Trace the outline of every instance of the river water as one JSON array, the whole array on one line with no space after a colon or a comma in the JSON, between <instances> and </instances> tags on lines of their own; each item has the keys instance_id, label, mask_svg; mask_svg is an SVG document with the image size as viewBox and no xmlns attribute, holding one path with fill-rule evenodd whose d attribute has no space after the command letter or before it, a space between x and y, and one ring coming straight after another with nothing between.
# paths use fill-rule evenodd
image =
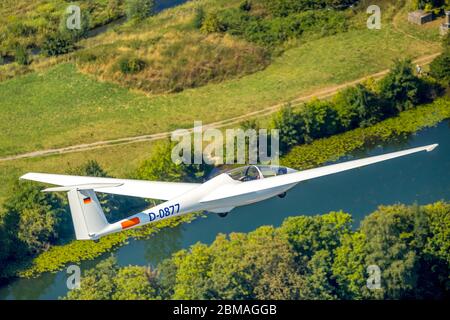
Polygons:
<instances>
[{"instance_id":1,"label":"river water","mask_svg":"<svg viewBox=\"0 0 450 320\"><path fill-rule=\"evenodd\" d=\"M147 240L133 240L127 245L113 250L120 265L154 265L178 250L188 247L196 242L211 243L219 233L242 232L249 232L263 225L279 226L286 217L300 215L310 215L326 213L333 210L343 210L353 215L355 228L362 219L380 205L388 205L397 203L414 204L425 204L441 200L450 200L450 121L444 121L435 127L426 129L400 141L394 141L351 154L352 158L370 156L428 144L439 143L439 147L430 153L421 153L354 170L312 180L298 185L290 191L283 200L277 197L257 204L235 209L225 218L220 218L214 214L177 227L164 230ZM0 289L0 299L55 299L67 293L66 282L67 276L64 270L55 274L46 273L34 279L18 279ZM93 261L88 261L81 264L81 270L91 267L109 255L109 253Z\"/></svg>"}]
</instances>

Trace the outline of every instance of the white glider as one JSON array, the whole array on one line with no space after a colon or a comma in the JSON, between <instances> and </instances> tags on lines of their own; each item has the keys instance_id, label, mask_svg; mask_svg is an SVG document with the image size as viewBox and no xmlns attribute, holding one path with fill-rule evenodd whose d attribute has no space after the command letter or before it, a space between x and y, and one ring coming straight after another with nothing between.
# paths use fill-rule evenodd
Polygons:
<instances>
[{"instance_id":1,"label":"white glider","mask_svg":"<svg viewBox=\"0 0 450 320\"><path fill-rule=\"evenodd\" d=\"M123 179L62 175L37 173L27 173L20 178L24 179L47 183L60 186L42 190L49 192L63 191L68 193L68 199L77 240L96 240L105 235L140 226L150 223L196 211L207 211L216 213L223 217L229 212L236 207L258 202L276 196L284 197L287 191L300 182L396 158L423 151L429 152L436 148L437 144L356 160L300 171L284 167L274 166L253 165L237 168L221 174L201 184L193 183L160 182ZM108 223L96 195L96 192L155 199L166 200L166 202L112 224Z\"/></svg>"}]
</instances>

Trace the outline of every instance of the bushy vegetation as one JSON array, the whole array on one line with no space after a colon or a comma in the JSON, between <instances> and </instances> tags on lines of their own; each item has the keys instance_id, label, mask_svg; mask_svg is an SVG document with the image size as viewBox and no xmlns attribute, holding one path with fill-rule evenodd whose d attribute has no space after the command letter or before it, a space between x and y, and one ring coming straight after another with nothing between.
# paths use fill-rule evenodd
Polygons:
<instances>
[{"instance_id":1,"label":"bushy vegetation","mask_svg":"<svg viewBox=\"0 0 450 320\"><path fill-rule=\"evenodd\" d=\"M18 45L15 50L15 61L20 65L24 66L30 64L31 60L28 50L24 46L20 45Z\"/></svg>"},{"instance_id":2,"label":"bushy vegetation","mask_svg":"<svg viewBox=\"0 0 450 320\"><path fill-rule=\"evenodd\" d=\"M41 47L42 53L46 56L55 56L72 52L75 48L74 40L70 35L63 33L58 33L51 35L47 36L43 42Z\"/></svg>"},{"instance_id":3,"label":"bushy vegetation","mask_svg":"<svg viewBox=\"0 0 450 320\"><path fill-rule=\"evenodd\" d=\"M250 233L233 233L228 236L220 234L210 246L199 243L178 252L162 263L154 271L138 267L117 267L113 258L109 258L84 274L81 283L81 289L69 292L67 299L443 299L449 297L450 283L448 278L450 263L449 254L450 242L448 231L450 227L450 203L438 202L427 206L383 206L363 220L359 229L352 231L352 220L350 215L342 212L332 212L319 216L299 216L287 218L279 228L264 226ZM377 265L381 271L381 289L368 290L369 275L366 267L371 265ZM134 282L122 287L129 275L142 280Z\"/></svg>"},{"instance_id":4,"label":"bushy vegetation","mask_svg":"<svg viewBox=\"0 0 450 320\"><path fill-rule=\"evenodd\" d=\"M274 0L270 1L243 1L239 7L226 9L216 12L208 12L205 17L202 24L201 30L208 33L219 32L224 32L241 37L249 41L265 46L273 48L274 45L280 45L289 40L299 38L305 33L313 33L317 36L323 36L347 31L348 25L346 21L349 17L347 12L336 11L336 7L344 8L359 1L322 1L317 2L305 1Z\"/></svg>"},{"instance_id":5,"label":"bushy vegetation","mask_svg":"<svg viewBox=\"0 0 450 320\"><path fill-rule=\"evenodd\" d=\"M119 52L108 47L104 51L97 49L79 53L78 66L81 70L113 81L128 87L141 89L151 93L172 92L178 92L188 88L198 87L208 83L225 80L238 75L248 74L263 69L270 62L270 56L266 50L255 45L226 37L196 33L187 35L181 32L168 32L164 36L152 38L144 41L130 41L126 43L126 47ZM83 59L87 56L92 58L88 60Z\"/></svg>"},{"instance_id":6,"label":"bushy vegetation","mask_svg":"<svg viewBox=\"0 0 450 320\"><path fill-rule=\"evenodd\" d=\"M0 56L14 56L16 47L20 45L26 48L38 48L42 47L48 38L61 38L60 33L65 33L65 19L67 15L66 8L71 4L79 5L81 9L82 29L75 31L71 30L71 34L77 39L86 34L87 30L107 23L125 14L124 1L118 0L69 1L49 0L45 1L9 0L4 0L0 5Z\"/></svg>"},{"instance_id":7,"label":"bushy vegetation","mask_svg":"<svg viewBox=\"0 0 450 320\"><path fill-rule=\"evenodd\" d=\"M128 19L131 19L142 20L151 15L154 13L154 4L155 6L154 0L125 0L126 12Z\"/></svg>"},{"instance_id":8,"label":"bushy vegetation","mask_svg":"<svg viewBox=\"0 0 450 320\"><path fill-rule=\"evenodd\" d=\"M450 1L448 0L413 0L411 5L413 9L418 10L416 9L424 10L428 12L432 12L435 14L439 14L443 13L444 10L450 10Z\"/></svg>"},{"instance_id":9,"label":"bushy vegetation","mask_svg":"<svg viewBox=\"0 0 450 320\"><path fill-rule=\"evenodd\" d=\"M123 57L119 59L118 63L117 63L120 70L123 74L132 74L137 73L141 71L145 68L147 64L145 61L135 57Z\"/></svg>"},{"instance_id":10,"label":"bushy vegetation","mask_svg":"<svg viewBox=\"0 0 450 320\"><path fill-rule=\"evenodd\" d=\"M439 81L445 86L450 87L450 33L443 40L443 53L432 62L430 66L430 75L438 81Z\"/></svg>"},{"instance_id":11,"label":"bushy vegetation","mask_svg":"<svg viewBox=\"0 0 450 320\"><path fill-rule=\"evenodd\" d=\"M147 300L159 298L155 290L155 286L157 279L157 274L149 268L136 266L131 266L120 269L113 255L98 264L95 269L91 269L85 273L85 279L84 281L86 290L82 294L77 290L72 290L65 299L102 300Z\"/></svg>"},{"instance_id":12,"label":"bushy vegetation","mask_svg":"<svg viewBox=\"0 0 450 320\"><path fill-rule=\"evenodd\" d=\"M440 91L440 87L427 79L418 78L413 72L413 67L409 59L396 62L390 73L372 88L361 84L344 90L334 97L332 101L314 101L307 103L296 111L289 105L275 115L272 121L272 128L280 128L280 151L286 153L292 146L304 143L308 143L314 140L357 128L370 126L380 121L421 104L428 102Z\"/></svg>"}]
</instances>

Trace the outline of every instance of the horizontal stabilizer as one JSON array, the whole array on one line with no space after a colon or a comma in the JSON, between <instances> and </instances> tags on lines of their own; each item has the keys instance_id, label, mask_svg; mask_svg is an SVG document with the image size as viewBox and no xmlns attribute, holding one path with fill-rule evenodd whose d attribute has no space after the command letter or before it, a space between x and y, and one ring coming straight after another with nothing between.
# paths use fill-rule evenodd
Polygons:
<instances>
[{"instance_id":1,"label":"horizontal stabilizer","mask_svg":"<svg viewBox=\"0 0 450 320\"><path fill-rule=\"evenodd\" d=\"M45 190L50 191L67 191L75 188L79 190L92 189L97 192L127 196L165 200L170 200L199 186L199 184L193 183L170 182L148 181L125 179L110 178L104 177L95 177L64 175L40 173L27 173L21 177L21 179L41 182L61 186L64 188L50 188ZM88 188L87 185L93 186L93 188Z\"/></svg>"}]
</instances>

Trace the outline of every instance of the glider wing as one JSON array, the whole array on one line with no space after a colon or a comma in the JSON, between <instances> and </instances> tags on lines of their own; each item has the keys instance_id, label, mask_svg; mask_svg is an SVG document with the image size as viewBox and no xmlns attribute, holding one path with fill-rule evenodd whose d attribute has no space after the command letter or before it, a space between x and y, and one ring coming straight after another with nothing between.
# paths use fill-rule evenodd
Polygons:
<instances>
[{"instance_id":1,"label":"glider wing","mask_svg":"<svg viewBox=\"0 0 450 320\"><path fill-rule=\"evenodd\" d=\"M439 145L436 144L410 149L362 159L345 162L317 168L302 171L283 175L245 182L236 185L226 186L202 199L202 202L207 202L252 193L263 191L273 188L292 185L293 186L298 183L304 181L349 170L404 156L423 151L429 152L433 150Z\"/></svg>"}]
</instances>

